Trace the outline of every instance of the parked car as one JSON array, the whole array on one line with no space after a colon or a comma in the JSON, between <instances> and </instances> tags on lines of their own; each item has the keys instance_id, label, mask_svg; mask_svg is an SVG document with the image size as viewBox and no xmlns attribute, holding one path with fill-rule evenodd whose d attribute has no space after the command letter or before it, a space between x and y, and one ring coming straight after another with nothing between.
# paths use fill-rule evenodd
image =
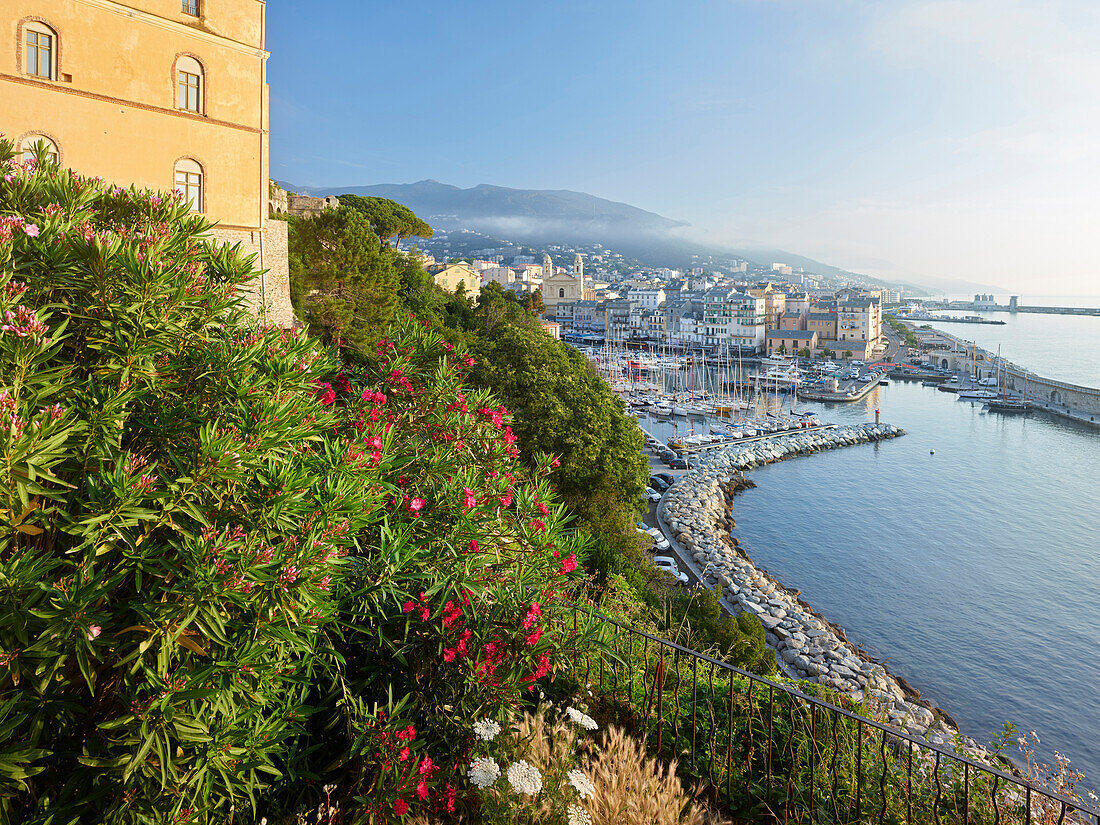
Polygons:
<instances>
[{"instance_id":1,"label":"parked car","mask_svg":"<svg viewBox=\"0 0 1100 825\"><path fill-rule=\"evenodd\" d=\"M662 497L661 493L656 491L651 488L647 487L646 489L647 493L646 492L647 497L650 502L656 503L660 501Z\"/></svg>"},{"instance_id":2,"label":"parked car","mask_svg":"<svg viewBox=\"0 0 1100 825\"><path fill-rule=\"evenodd\" d=\"M666 490L671 485L658 475L654 475L650 477L650 484L653 489L662 492Z\"/></svg>"},{"instance_id":3,"label":"parked car","mask_svg":"<svg viewBox=\"0 0 1100 825\"><path fill-rule=\"evenodd\" d=\"M673 469L687 469L687 465L683 458L674 458L666 463Z\"/></svg>"},{"instance_id":4,"label":"parked car","mask_svg":"<svg viewBox=\"0 0 1100 825\"><path fill-rule=\"evenodd\" d=\"M671 547L669 542L666 538L662 538L654 543L654 549L661 551L666 551Z\"/></svg>"},{"instance_id":5,"label":"parked car","mask_svg":"<svg viewBox=\"0 0 1100 825\"><path fill-rule=\"evenodd\" d=\"M658 569L670 574L682 584L686 584L690 579L685 573L681 572L675 559L668 556L656 556L652 559L654 564Z\"/></svg>"},{"instance_id":6,"label":"parked car","mask_svg":"<svg viewBox=\"0 0 1100 825\"><path fill-rule=\"evenodd\" d=\"M666 482L667 485L671 486L675 479L672 475L668 473L662 472L663 473L658 473L653 477L661 479Z\"/></svg>"}]
</instances>

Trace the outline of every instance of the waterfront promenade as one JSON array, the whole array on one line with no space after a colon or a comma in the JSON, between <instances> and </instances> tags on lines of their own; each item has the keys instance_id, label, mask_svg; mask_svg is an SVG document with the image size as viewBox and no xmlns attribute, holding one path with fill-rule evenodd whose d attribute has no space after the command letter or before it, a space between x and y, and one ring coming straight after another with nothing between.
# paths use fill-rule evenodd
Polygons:
<instances>
[{"instance_id":1,"label":"waterfront promenade","mask_svg":"<svg viewBox=\"0 0 1100 825\"><path fill-rule=\"evenodd\" d=\"M1039 409L1063 418L1094 427L1100 427L1100 389L1047 378L997 355L971 342L935 328L936 339L942 345L928 354L937 367L963 372L981 378L996 378L1000 389L1009 397L1029 400Z\"/></svg>"}]
</instances>

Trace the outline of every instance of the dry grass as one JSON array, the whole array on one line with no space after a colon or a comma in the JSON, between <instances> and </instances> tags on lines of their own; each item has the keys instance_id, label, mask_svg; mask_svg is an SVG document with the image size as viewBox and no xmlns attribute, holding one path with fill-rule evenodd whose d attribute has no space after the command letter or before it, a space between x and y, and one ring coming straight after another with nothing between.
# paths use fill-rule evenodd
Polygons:
<instances>
[{"instance_id":1,"label":"dry grass","mask_svg":"<svg viewBox=\"0 0 1100 825\"><path fill-rule=\"evenodd\" d=\"M711 812L681 782L675 773L675 763L666 766L648 757L642 744L614 726L603 732L598 740L588 739L577 748L577 730L568 720L548 718L544 710L534 715L527 715L513 726L507 735L516 755L538 768L546 779L555 776L563 779L568 770L577 767L582 769L596 788L596 795L583 803L594 825L729 825L730 821ZM526 809L524 821L539 822L549 818L553 788L547 783L535 809ZM486 799L510 793L504 781L485 792ZM439 820L419 816L408 819L408 825L439 825Z\"/></svg>"},{"instance_id":2,"label":"dry grass","mask_svg":"<svg viewBox=\"0 0 1100 825\"><path fill-rule=\"evenodd\" d=\"M586 746L588 758L583 768L597 790L595 797L586 801L585 805L594 825L726 825L728 820L710 811L690 794L675 774L676 762L664 765L646 756L644 745L612 726L603 733L598 743Z\"/></svg>"}]
</instances>

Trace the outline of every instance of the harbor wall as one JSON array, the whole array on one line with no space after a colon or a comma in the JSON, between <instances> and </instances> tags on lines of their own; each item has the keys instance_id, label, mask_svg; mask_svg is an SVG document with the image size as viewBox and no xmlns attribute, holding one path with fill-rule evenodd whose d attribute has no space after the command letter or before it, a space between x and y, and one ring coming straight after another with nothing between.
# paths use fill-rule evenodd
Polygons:
<instances>
[{"instance_id":1,"label":"harbor wall","mask_svg":"<svg viewBox=\"0 0 1100 825\"><path fill-rule=\"evenodd\" d=\"M1100 388L1087 387L1044 377L954 336L937 330L937 336L953 343L957 349L942 349L931 352L929 356L938 367L967 372L982 378L997 378L1001 386L1016 397L1028 399L1055 413L1064 413L1085 423L1100 424Z\"/></svg>"}]
</instances>

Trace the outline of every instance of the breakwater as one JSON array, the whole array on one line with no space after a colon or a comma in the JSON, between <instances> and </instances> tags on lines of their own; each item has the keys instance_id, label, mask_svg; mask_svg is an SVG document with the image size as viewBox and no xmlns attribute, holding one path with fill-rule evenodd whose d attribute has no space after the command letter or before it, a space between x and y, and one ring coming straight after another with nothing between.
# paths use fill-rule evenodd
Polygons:
<instances>
[{"instance_id":1,"label":"breakwater","mask_svg":"<svg viewBox=\"0 0 1100 825\"><path fill-rule=\"evenodd\" d=\"M1059 416L1094 426L1100 426L1100 389L1065 382L1044 377L1006 359L997 356L985 349L941 330L935 330L941 346L930 353L929 358L939 367L980 377L996 379L1000 388L1007 394L1031 401L1040 408Z\"/></svg>"},{"instance_id":2,"label":"breakwater","mask_svg":"<svg viewBox=\"0 0 1100 825\"><path fill-rule=\"evenodd\" d=\"M764 571L758 570L731 536L733 496L752 484L740 473L766 464L837 448L880 441L903 435L905 431L890 425L860 424L809 433L797 433L765 443L731 446L700 457L698 466L675 482L663 499L658 513L688 566L718 594L724 607L734 615L747 610L761 619L769 645L777 651L780 666L789 677L812 681L866 700L885 722L940 745L951 745L959 735L958 727L947 713L922 700L910 686L848 641L842 629L833 626L799 598L799 592L786 588ZM988 760L989 754L972 739L959 738L961 749L975 757Z\"/></svg>"}]
</instances>

